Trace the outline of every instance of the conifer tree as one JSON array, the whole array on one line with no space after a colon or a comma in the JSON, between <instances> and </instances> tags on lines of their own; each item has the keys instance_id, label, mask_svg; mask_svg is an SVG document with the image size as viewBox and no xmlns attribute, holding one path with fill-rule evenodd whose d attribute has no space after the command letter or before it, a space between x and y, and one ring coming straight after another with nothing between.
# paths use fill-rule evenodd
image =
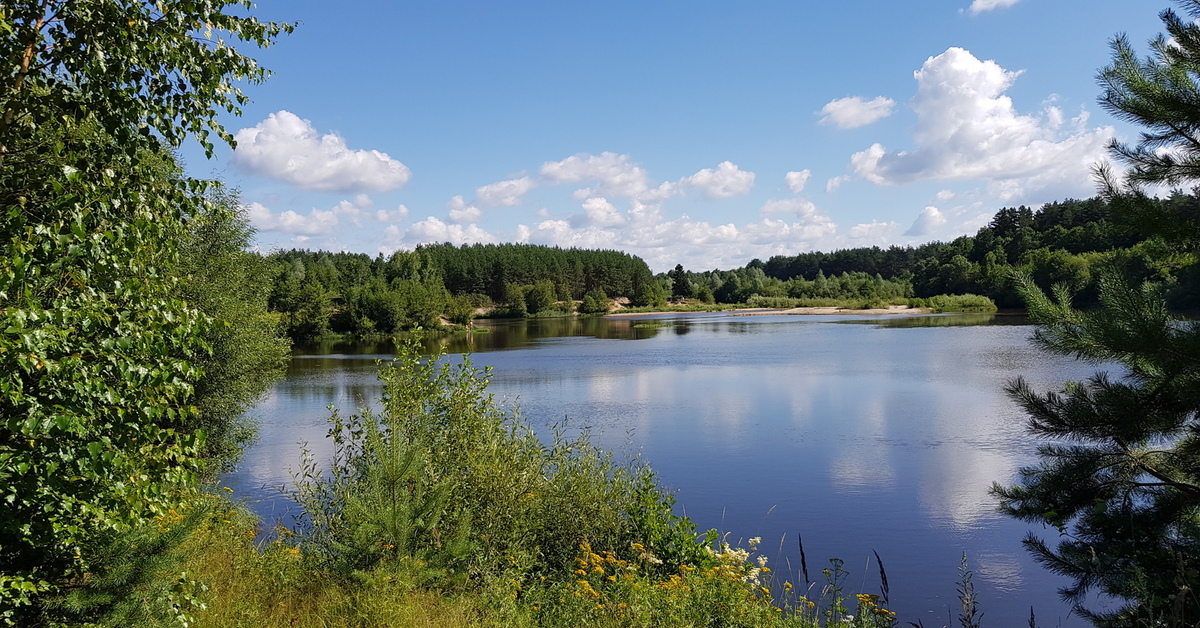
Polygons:
<instances>
[{"instance_id":1,"label":"conifer tree","mask_svg":"<svg viewBox=\"0 0 1200 628\"><path fill-rule=\"evenodd\" d=\"M1150 283L1132 286L1117 269L1109 269L1100 280L1101 309L1087 313L1072 309L1067 288L1057 285L1049 298L1026 276L1018 287L1040 329L1034 339L1050 350L1114 368L1115 373L1099 372L1086 381L1070 383L1060 392L1039 393L1019 378L1008 389L1029 415L1029 432L1044 439L1038 465L1022 469L1018 485L993 487L1006 513L1028 521L1052 526L1060 532L1056 546L1031 533L1024 542L1042 565L1073 580L1060 593L1097 626L1194 626L1200 624L1200 416L1200 325L1169 313L1161 286ZM1097 172L1116 221L1162 238L1178 251L1197 252L1199 223L1186 212L1187 204L1153 203L1142 185L1200 181L1200 63L1200 0L1181 3L1190 20L1168 9L1160 15L1168 33L1150 42L1154 54L1141 60L1123 36L1113 40L1113 63L1100 72L1101 103L1118 116L1148 128L1134 146L1114 142L1110 148L1115 158L1129 167L1123 179L1108 167ZM1118 599L1120 605L1107 611L1084 607L1089 592Z\"/></svg>"}]
</instances>

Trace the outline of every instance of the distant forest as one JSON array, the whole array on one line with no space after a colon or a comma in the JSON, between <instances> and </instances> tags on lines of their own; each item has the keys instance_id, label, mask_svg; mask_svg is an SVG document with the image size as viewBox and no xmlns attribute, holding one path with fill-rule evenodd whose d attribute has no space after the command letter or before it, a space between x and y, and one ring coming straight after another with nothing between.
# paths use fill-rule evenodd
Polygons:
<instances>
[{"instance_id":1,"label":"distant forest","mask_svg":"<svg viewBox=\"0 0 1200 628\"><path fill-rule=\"evenodd\" d=\"M1013 270L1028 273L1043 290L1060 283L1075 293L1076 306L1094 304L1098 295L1095 280L1101 267L1114 264L1134 282L1149 279L1167 284L1171 305L1178 308L1200 307L1200 277L1191 254L1174 253L1155 233L1143 233L1138 222L1113 223L1108 203L1100 198L1049 203L1036 210L1024 206L1000 209L989 224L972 236L962 236L950 242L933 242L915 247L870 247L772 257L766 261L752 260L747 266L729 271L688 272L686 278L694 290L711 290L718 302L744 302L752 296L787 297L809 296L812 282L828 283L833 279L859 275L909 283L914 297L930 297L942 294L975 294L990 297L999 307L1018 308L1023 305L1013 285ZM1154 201L1156 214L1200 215L1198 195L1176 192L1167 198Z\"/></svg>"},{"instance_id":2,"label":"distant forest","mask_svg":"<svg viewBox=\"0 0 1200 628\"><path fill-rule=\"evenodd\" d=\"M1117 265L1133 280L1151 279L1167 284L1172 306L1186 308L1200 306L1200 278L1190 254L1174 254L1153 234L1142 234L1136 224L1114 223L1106 200L1096 198L1049 203L1036 210L1023 206L998 210L991 222L972 236L917 246L869 247L756 259L742 268L696 272L681 267L655 275L639 257L613 250L566 249L526 244L425 245L388 256L296 250L274 252L266 257L275 274L269 307L280 314L292 338L313 338L333 332L355 334L389 333L418 326L436 327L443 318L464 325L481 310L502 316L519 316L607 312L612 299L625 299L634 307L663 306L670 297L723 304L770 304L786 300L855 299L864 304L902 303L911 298L972 294L990 297L999 307L1022 307L1012 280L1014 271L1028 273L1044 290L1061 283L1076 293L1076 304L1085 306L1097 299L1095 279L1101 266ZM1197 214L1197 195L1178 192L1156 202L1158 210Z\"/></svg>"}]
</instances>

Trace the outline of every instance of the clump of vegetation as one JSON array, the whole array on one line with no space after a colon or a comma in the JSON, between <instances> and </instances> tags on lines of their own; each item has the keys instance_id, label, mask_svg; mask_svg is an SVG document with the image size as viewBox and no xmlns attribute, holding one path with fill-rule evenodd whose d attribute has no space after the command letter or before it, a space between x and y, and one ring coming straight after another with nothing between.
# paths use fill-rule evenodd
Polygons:
<instances>
[{"instance_id":1,"label":"clump of vegetation","mask_svg":"<svg viewBox=\"0 0 1200 628\"><path fill-rule=\"evenodd\" d=\"M929 309L936 313L989 313L997 311L997 306L989 297L971 294L962 295L942 295L926 298L915 298L908 301L909 307Z\"/></svg>"}]
</instances>

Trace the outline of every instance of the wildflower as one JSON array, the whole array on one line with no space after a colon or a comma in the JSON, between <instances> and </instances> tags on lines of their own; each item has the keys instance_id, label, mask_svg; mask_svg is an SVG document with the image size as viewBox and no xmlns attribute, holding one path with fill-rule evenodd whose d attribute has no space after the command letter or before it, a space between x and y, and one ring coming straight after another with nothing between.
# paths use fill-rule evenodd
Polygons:
<instances>
[{"instance_id":1,"label":"wildflower","mask_svg":"<svg viewBox=\"0 0 1200 628\"><path fill-rule=\"evenodd\" d=\"M755 551L760 543L761 543L762 539L761 537L751 537L748 542L750 551Z\"/></svg>"},{"instance_id":2,"label":"wildflower","mask_svg":"<svg viewBox=\"0 0 1200 628\"><path fill-rule=\"evenodd\" d=\"M789 592L793 590L794 586L790 581L785 581L783 586L784 586L785 591Z\"/></svg>"},{"instance_id":3,"label":"wildflower","mask_svg":"<svg viewBox=\"0 0 1200 628\"><path fill-rule=\"evenodd\" d=\"M769 559L765 556L760 556L757 558L757 562L760 568L765 569Z\"/></svg>"}]
</instances>

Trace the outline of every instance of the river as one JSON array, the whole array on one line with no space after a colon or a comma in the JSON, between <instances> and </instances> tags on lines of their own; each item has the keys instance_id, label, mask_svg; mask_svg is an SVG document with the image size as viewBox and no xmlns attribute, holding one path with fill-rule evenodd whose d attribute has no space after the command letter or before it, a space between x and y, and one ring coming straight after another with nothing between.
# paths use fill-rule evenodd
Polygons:
<instances>
[{"instance_id":1,"label":"river","mask_svg":"<svg viewBox=\"0 0 1200 628\"><path fill-rule=\"evenodd\" d=\"M809 571L817 580L830 557L844 559L852 592L879 593L879 576L872 552L882 557L890 585L891 608L899 612L901 623L921 621L927 627L957 624L956 586L961 558L965 551L987 626L1024 626L1033 606L1040 626L1084 626L1057 597L1056 589L1068 583L1035 564L1020 545L1030 526L999 515L988 489L992 482L1012 483L1020 467L1034 462L1035 442L1024 433L1022 411L1002 392L1005 384L1020 375L1042 390L1091 375L1093 367L1040 351L1028 342L1033 330L1019 318L987 315L889 317L692 314L632 318L479 322L490 333L460 334L428 339L451 352L471 351L474 365L495 367L490 391L539 426L568 419L569 429L588 428L604 447L642 454L677 495L681 507L702 529L717 528L734 540L760 536L778 576L801 582L797 537L802 537ZM319 458L329 452L324 437L330 403L348 412L379 397L375 360L390 358L394 346L385 342L297 347L287 375L251 413L260 421L260 437L236 472L223 479L266 520L290 523L289 502L276 491L299 465L299 443L306 442ZM1031 530L1053 541L1054 530Z\"/></svg>"}]
</instances>

